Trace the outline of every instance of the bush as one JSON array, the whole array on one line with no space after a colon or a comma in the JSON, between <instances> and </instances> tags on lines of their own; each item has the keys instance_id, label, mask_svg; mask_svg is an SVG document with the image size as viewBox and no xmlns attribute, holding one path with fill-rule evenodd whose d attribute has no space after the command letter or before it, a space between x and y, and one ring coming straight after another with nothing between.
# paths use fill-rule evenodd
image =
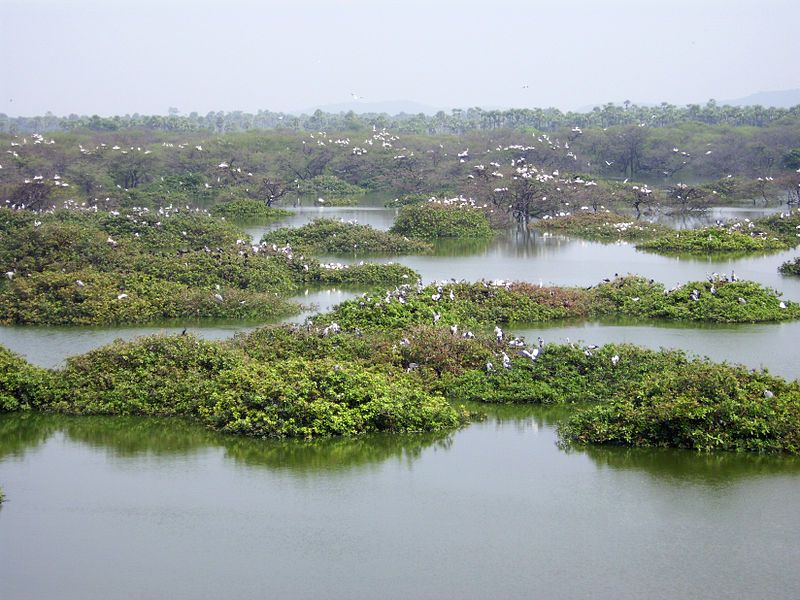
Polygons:
<instances>
[{"instance_id":1,"label":"bush","mask_svg":"<svg viewBox=\"0 0 800 600\"><path fill-rule=\"evenodd\" d=\"M408 194L389 200L384 203L384 207L397 208L408 205L422 204L436 199L437 198L448 198L453 197L455 193L449 191L445 192L439 192L434 194L428 193L420 193Z\"/></svg>"},{"instance_id":2,"label":"bush","mask_svg":"<svg viewBox=\"0 0 800 600\"><path fill-rule=\"evenodd\" d=\"M669 230L663 226L606 211L597 213L585 211L577 214L540 219L529 226L549 231L574 235L582 238L607 242L620 240L631 241L645 240L665 233Z\"/></svg>"},{"instance_id":3,"label":"bush","mask_svg":"<svg viewBox=\"0 0 800 600\"><path fill-rule=\"evenodd\" d=\"M573 443L592 443L637 446L657 446L713 450L797 453L800 449L800 389L797 382L787 382L764 373L750 373L744 368L694 361L687 368L657 373L643 378L635 388L610 398L608 402L577 413L559 430L563 440Z\"/></svg>"},{"instance_id":4,"label":"bush","mask_svg":"<svg viewBox=\"0 0 800 600\"><path fill-rule=\"evenodd\" d=\"M368 190L351 184L333 175L320 175L313 178L299 181L299 191L301 194L335 198L343 198L364 195Z\"/></svg>"},{"instance_id":5,"label":"bush","mask_svg":"<svg viewBox=\"0 0 800 600\"><path fill-rule=\"evenodd\" d=\"M786 275L800 275L800 257L797 257L793 260L787 261L782 264L779 268L780 272Z\"/></svg>"},{"instance_id":6,"label":"bush","mask_svg":"<svg viewBox=\"0 0 800 600\"><path fill-rule=\"evenodd\" d=\"M200 409L202 419L220 431L259 437L298 437L309 438L334 435L350 435L382 431L392 432L435 431L454 428L466 420L443 397L427 393L409 377L391 377L351 364L338 364L331 360L292 359L272 364L251 364L225 373L220 377L218 390L213 393L208 404Z\"/></svg>"},{"instance_id":7,"label":"bush","mask_svg":"<svg viewBox=\"0 0 800 600\"><path fill-rule=\"evenodd\" d=\"M456 324L463 329L506 323L542 322L566 318L582 318L608 316L627 316L645 319L656 318L689 321L744 322L778 321L800 318L800 305L790 301L782 302L776 292L753 282L728 282L718 279L713 282L691 282L672 290L666 290L662 284L636 276L625 276L603 283L590 289L549 287L540 287L525 283L498 282L458 283L420 288L404 285L397 289L371 293L339 304L330 313L316 317L336 322L344 328L375 331L404 329L410 326L435 323L434 315L439 314L439 326L446 327Z\"/></svg>"},{"instance_id":8,"label":"bush","mask_svg":"<svg viewBox=\"0 0 800 600\"><path fill-rule=\"evenodd\" d=\"M31 365L21 357L0 346L0 413L29 409L35 406L38 397L41 393L42 387L46 383L47 373L42 369L37 368Z\"/></svg>"},{"instance_id":9,"label":"bush","mask_svg":"<svg viewBox=\"0 0 800 600\"><path fill-rule=\"evenodd\" d=\"M429 244L416 240L411 240L402 236L381 231L367 225L361 225L326 219L317 219L301 227L284 227L265 234L261 243L272 243L291 246L294 250L309 253L326 253L330 254L343 253L369 253L410 254L430 252L432 248Z\"/></svg>"},{"instance_id":10,"label":"bush","mask_svg":"<svg viewBox=\"0 0 800 600\"><path fill-rule=\"evenodd\" d=\"M680 351L653 351L626 344L606 346L592 350L571 345L547 344L533 361L510 350L511 368L503 368L498 358L493 358L493 370L488 371L484 364L456 376L443 378L439 390L447 396L461 398L466 401L505 403L567 404L586 402L604 402L636 388L643 378L686 369L692 362ZM618 357L616 363L611 359Z\"/></svg>"},{"instance_id":11,"label":"bush","mask_svg":"<svg viewBox=\"0 0 800 600\"><path fill-rule=\"evenodd\" d=\"M252 360L235 345L203 341L190 336L153 336L130 343L120 342L69 360L56 386L42 405L43 409L75 414L154 415L192 417L222 432L259 437L313 437L378 432L435 431L454 428L465 421L466 413L456 411L440 396L426 392L413 380L401 372L382 373L357 364L326 359L311 359L294 356L263 362Z\"/></svg>"},{"instance_id":12,"label":"bush","mask_svg":"<svg viewBox=\"0 0 800 600\"><path fill-rule=\"evenodd\" d=\"M786 242L765 232L746 232L720 227L708 227L704 228L674 231L636 244L638 249L689 254L696 253L704 254L722 252L764 252L781 250L788 247Z\"/></svg>"},{"instance_id":13,"label":"bush","mask_svg":"<svg viewBox=\"0 0 800 600\"><path fill-rule=\"evenodd\" d=\"M800 305L790 301L782 302L778 293L755 282L745 281L729 281L717 278L712 281L690 282L668 291L662 284L639 277L627 276L597 286L592 292L596 314L614 314L644 318L659 318L675 320L723 322L730 323L776 321L800 318Z\"/></svg>"},{"instance_id":14,"label":"bush","mask_svg":"<svg viewBox=\"0 0 800 600\"><path fill-rule=\"evenodd\" d=\"M142 323L172 318L212 318L264 320L299 312L299 306L282 299L282 295L296 292L300 286L312 283L375 285L399 284L419 276L411 269L397 265L321 265L318 261L293 253L290 248L251 247L248 237L232 224L202 212L171 209L146 210L141 208L122 213L72 208L37 214L5 209L0 214L0 261L13 277L0 279L0 323L80 324L85 325ZM425 246L419 242L402 241L405 245ZM398 236L375 232L393 241Z\"/></svg>"},{"instance_id":15,"label":"bush","mask_svg":"<svg viewBox=\"0 0 800 600\"><path fill-rule=\"evenodd\" d=\"M174 318L269 319L299 312L299 307L269 292L258 292L233 288L201 289L137 273L119 275L86 269L71 273L51 272L35 273L27 277L16 278L0 290L0 324L61 324L78 325L144 323Z\"/></svg>"},{"instance_id":16,"label":"bush","mask_svg":"<svg viewBox=\"0 0 800 600\"><path fill-rule=\"evenodd\" d=\"M431 240L441 238L488 238L494 235L486 216L482 210L465 205L453 205L429 202L422 204L414 204L403 206L400 210L390 232L412 238Z\"/></svg>"},{"instance_id":17,"label":"bush","mask_svg":"<svg viewBox=\"0 0 800 600\"><path fill-rule=\"evenodd\" d=\"M264 202L259 200L239 198L214 205L211 209L211 214L215 216L246 221L262 220L267 221L279 219L290 215L290 211L284 209L271 207Z\"/></svg>"}]
</instances>

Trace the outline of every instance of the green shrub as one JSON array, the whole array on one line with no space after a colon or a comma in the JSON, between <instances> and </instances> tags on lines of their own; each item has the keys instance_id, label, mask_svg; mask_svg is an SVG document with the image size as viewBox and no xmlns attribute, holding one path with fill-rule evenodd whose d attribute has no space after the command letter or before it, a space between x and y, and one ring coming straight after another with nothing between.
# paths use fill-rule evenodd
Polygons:
<instances>
[{"instance_id":1,"label":"green shrub","mask_svg":"<svg viewBox=\"0 0 800 600\"><path fill-rule=\"evenodd\" d=\"M436 313L440 327L456 326L469 328L506 323L540 322L568 318L583 318L609 316L627 316L645 319L655 318L688 321L735 322L779 321L800 318L800 305L790 301L781 302L779 294L754 282L726 282L720 279L713 282L690 282L673 290L666 290L662 284L636 276L625 276L603 283L590 289L576 288L541 287L522 282L504 282L452 283L441 286L432 285L417 289L406 285L394 290L378 291L338 304L330 313L316 317L332 321L348 329L358 328L373 331L404 329L411 326L434 323Z\"/></svg>"},{"instance_id":2,"label":"green shrub","mask_svg":"<svg viewBox=\"0 0 800 600\"><path fill-rule=\"evenodd\" d=\"M484 212L467 204L443 204L431 202L421 204L414 204L403 206L400 210L390 232L412 238L431 240L439 238L486 238L493 237L494 233Z\"/></svg>"},{"instance_id":3,"label":"green shrub","mask_svg":"<svg viewBox=\"0 0 800 600\"><path fill-rule=\"evenodd\" d=\"M676 253L699 254L722 252L761 252L781 250L789 247L786 242L778 237L765 232L748 232L720 227L707 227L699 229L678 230L643 241L637 244L638 249Z\"/></svg>"},{"instance_id":4,"label":"green shrub","mask_svg":"<svg viewBox=\"0 0 800 600\"><path fill-rule=\"evenodd\" d=\"M608 402L577 413L559 431L566 442L643 446L657 446L713 450L797 453L800 449L800 389L797 382L787 382L764 373L751 373L744 368L694 361L687 368L656 373L644 377L635 388L610 398Z\"/></svg>"},{"instance_id":5,"label":"green shrub","mask_svg":"<svg viewBox=\"0 0 800 600\"><path fill-rule=\"evenodd\" d=\"M378 230L370 226L325 219L317 219L301 227L284 227L265 234L261 243L289 244L294 250L310 253L325 253L329 254L342 253L372 253L409 254L430 252L432 248L429 244L416 240L411 240L402 236Z\"/></svg>"},{"instance_id":6,"label":"green shrub","mask_svg":"<svg viewBox=\"0 0 800 600\"><path fill-rule=\"evenodd\" d=\"M42 391L42 386L46 385L47 372L31 365L21 357L0 346L0 413L29 409L35 406L37 399Z\"/></svg>"},{"instance_id":7,"label":"green shrub","mask_svg":"<svg viewBox=\"0 0 800 600\"><path fill-rule=\"evenodd\" d=\"M300 194L335 198L341 198L364 195L368 190L349 183L333 175L320 175L313 178L300 181L298 190Z\"/></svg>"},{"instance_id":8,"label":"green shrub","mask_svg":"<svg viewBox=\"0 0 800 600\"><path fill-rule=\"evenodd\" d=\"M457 411L440 396L426 392L415 380L399 371L383 372L350 362L337 362L333 359L311 359L290 355L280 360L258 361L251 359L236 345L198 340L191 336L154 336L129 343L119 342L69 360L49 396L41 405L43 409L73 414L100 414L181 416L197 419L219 431L257 437L312 437L356 434L381 431L402 432L452 429L465 421L466 413Z\"/></svg>"},{"instance_id":9,"label":"green shrub","mask_svg":"<svg viewBox=\"0 0 800 600\"><path fill-rule=\"evenodd\" d=\"M0 279L0 323L80 324L84 325L142 323L172 318L213 318L263 320L295 313L300 308L282 297L312 283L373 285L398 284L419 277L412 269L398 265L325 265L285 248L251 247L247 236L232 224L202 212L168 208L151 211L140 208L122 213L70 208L28 217L24 212L5 209L0 214L0 262L13 277ZM421 247L425 245L372 230L367 232L410 246Z\"/></svg>"},{"instance_id":10,"label":"green shrub","mask_svg":"<svg viewBox=\"0 0 800 600\"><path fill-rule=\"evenodd\" d=\"M790 301L781 301L778 293L755 282L722 280L689 282L671 290L666 290L662 284L636 276L618 277L612 281L602 283L592 290L594 310L596 315L613 314L644 318L658 318L688 321L705 321L734 323L741 322L779 321L800 318L800 305Z\"/></svg>"},{"instance_id":11,"label":"green shrub","mask_svg":"<svg viewBox=\"0 0 800 600\"><path fill-rule=\"evenodd\" d=\"M397 208L408 205L422 204L437 198L450 198L456 195L454 192L448 191L443 191L436 193L420 193L408 194L389 200L384 203L384 206L391 208Z\"/></svg>"},{"instance_id":12,"label":"green shrub","mask_svg":"<svg viewBox=\"0 0 800 600\"><path fill-rule=\"evenodd\" d=\"M427 393L410 378L398 376L391 377L351 364L338 364L331 360L290 359L272 364L251 364L223 373L219 381L219 389L212 394L209 404L201 407L200 414L204 421L220 431L258 437L300 437L307 438L335 435L350 435L382 431L394 432L435 431L454 428L465 421L465 415L458 413L443 397Z\"/></svg>"},{"instance_id":13,"label":"green shrub","mask_svg":"<svg viewBox=\"0 0 800 600\"><path fill-rule=\"evenodd\" d=\"M249 221L261 220L266 221L274 220L291 215L290 211L283 209L268 206L265 202L259 200L242 198L227 201L213 206L210 211L212 215L236 220Z\"/></svg>"},{"instance_id":14,"label":"green shrub","mask_svg":"<svg viewBox=\"0 0 800 600\"><path fill-rule=\"evenodd\" d=\"M0 324L72 324L77 325L143 323L175 318L270 319L299 312L299 307L269 292L259 292L233 288L207 289L193 288L186 285L137 273L127 274L106 273L86 269L71 273L51 272L35 273L27 277L16 278L0 290Z\"/></svg>"},{"instance_id":15,"label":"green shrub","mask_svg":"<svg viewBox=\"0 0 800 600\"><path fill-rule=\"evenodd\" d=\"M645 240L667 232L668 228L642 220L605 211L596 213L585 211L573 215L561 216L538 220L529 226L548 231L574 235L582 238L607 242L620 240L631 241Z\"/></svg>"},{"instance_id":16,"label":"green shrub","mask_svg":"<svg viewBox=\"0 0 800 600\"><path fill-rule=\"evenodd\" d=\"M361 286L392 285L402 285L409 281L417 281L421 276L410 267L397 263L369 263L349 265L334 264L322 264L314 273L315 277L313 281L323 284L338 285L344 284Z\"/></svg>"},{"instance_id":17,"label":"green shrub","mask_svg":"<svg viewBox=\"0 0 800 600\"><path fill-rule=\"evenodd\" d=\"M570 404L584 402L604 402L636 388L643 378L669 372L676 372L687 368L692 362L680 351L653 351L626 344L606 346L592 350L571 345L547 344L539 353L535 362L507 348L512 368L503 368L497 354L492 358L493 370L489 370L482 364L455 376L442 378L438 391L449 397L456 397L468 401L504 403ZM617 364L611 359L618 356Z\"/></svg>"},{"instance_id":18,"label":"green shrub","mask_svg":"<svg viewBox=\"0 0 800 600\"><path fill-rule=\"evenodd\" d=\"M800 275L800 257L797 257L793 260L787 261L781 264L779 268L780 272L786 275Z\"/></svg>"}]
</instances>

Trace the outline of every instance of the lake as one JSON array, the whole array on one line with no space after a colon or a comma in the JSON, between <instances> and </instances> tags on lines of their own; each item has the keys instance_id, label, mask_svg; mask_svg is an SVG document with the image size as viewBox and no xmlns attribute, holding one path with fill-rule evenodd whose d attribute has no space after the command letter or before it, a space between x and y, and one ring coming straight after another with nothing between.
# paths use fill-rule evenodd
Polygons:
<instances>
[{"instance_id":1,"label":"lake","mask_svg":"<svg viewBox=\"0 0 800 600\"><path fill-rule=\"evenodd\" d=\"M0 509L0 599L259 598L265 597L398 598L518 597L577 598L797 598L800 594L800 458L605 448L565 450L557 445L556 425L569 408L480 406L488 417L446 436L383 435L313 442L248 440L217 435L178 420L20 415L0 415L0 481L9 499ZM440 243L432 256L391 257L418 270L425 281L444 279L521 279L548 284L589 286L615 274L635 273L671 284L734 270L741 279L754 279L800 301L800 280L778 275L777 266L797 251L739 259L685 259L638 252L628 244L604 245L565 237L510 230L489 243ZM517 325L514 332L548 341L631 342L656 348L664 346L771 371L788 378L800 378L796 352L800 323L706 325L618 320ZM113 341L156 332L179 333L182 328L211 339L223 339L259 324L205 322L122 328L1 327L0 342L42 366L58 366L67 357ZM248 229L257 241L266 229L328 215L388 229L397 211L369 197L364 207L300 207L283 223ZM355 289L308 289L297 300L326 308L357 293ZM334 257L341 262L363 260L363 256Z\"/></svg>"}]
</instances>

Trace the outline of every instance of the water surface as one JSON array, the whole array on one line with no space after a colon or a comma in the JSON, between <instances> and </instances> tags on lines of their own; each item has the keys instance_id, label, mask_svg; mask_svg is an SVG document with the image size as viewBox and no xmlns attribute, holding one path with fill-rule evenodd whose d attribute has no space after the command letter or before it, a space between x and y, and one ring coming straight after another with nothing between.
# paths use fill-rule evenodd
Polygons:
<instances>
[{"instance_id":1,"label":"water surface","mask_svg":"<svg viewBox=\"0 0 800 600\"><path fill-rule=\"evenodd\" d=\"M0 597L18 600L47 598L80 599L325 597L452 598L460 597L633 598L796 598L800 592L800 520L800 461L790 457L614 449L560 450L552 426L565 412L528 407L492 410L489 418L448 436L374 436L317 443L257 441L221 437L177 421L20 415L0 417L0 477L9 499L0 511Z\"/></svg>"}]
</instances>

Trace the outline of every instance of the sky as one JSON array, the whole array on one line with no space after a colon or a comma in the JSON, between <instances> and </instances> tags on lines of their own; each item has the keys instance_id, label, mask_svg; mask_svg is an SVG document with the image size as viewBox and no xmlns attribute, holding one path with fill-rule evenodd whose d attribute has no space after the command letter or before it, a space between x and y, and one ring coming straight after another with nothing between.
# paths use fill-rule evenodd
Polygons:
<instances>
[{"instance_id":1,"label":"sky","mask_svg":"<svg viewBox=\"0 0 800 600\"><path fill-rule=\"evenodd\" d=\"M797 34L800 6L798 0L556 0L424 0L261 0L0 0L0 112L12 116L45 114L166 114L171 106L183 113L242 110L292 111L351 101L354 93L361 102L408 100L447 110L454 107L548 107L575 109L608 102L669 103L680 104L737 98L761 91L800 88L800 38Z\"/></svg>"}]
</instances>

